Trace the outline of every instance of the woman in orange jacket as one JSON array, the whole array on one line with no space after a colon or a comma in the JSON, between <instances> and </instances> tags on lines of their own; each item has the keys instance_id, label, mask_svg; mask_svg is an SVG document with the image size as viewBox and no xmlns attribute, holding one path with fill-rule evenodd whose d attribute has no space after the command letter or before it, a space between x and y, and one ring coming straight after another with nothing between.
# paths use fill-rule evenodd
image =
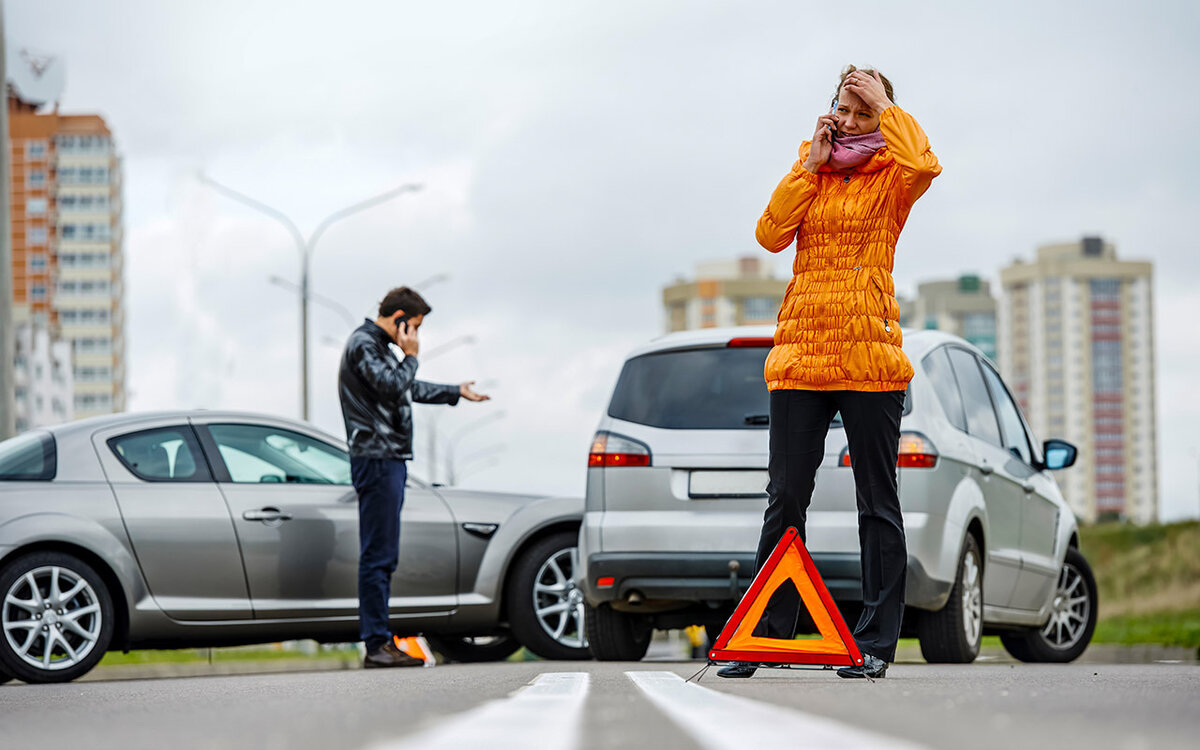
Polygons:
<instances>
[{"instance_id":1,"label":"woman in orange jacket","mask_svg":"<svg viewBox=\"0 0 1200 750\"><path fill-rule=\"evenodd\" d=\"M892 272L896 242L913 205L941 170L917 121L894 104L892 84L877 71L848 67L842 72L831 112L818 118L813 140L802 143L798 159L774 192L757 226L756 239L772 253L794 246L793 276L781 307L773 347L766 361L765 377L770 394L770 446L768 500L756 561L761 568L788 527L796 527L804 540L806 515L831 418L840 411L847 435L857 493L864 611L853 633L865 664L837 671L843 677L883 677L894 656L903 613L907 555L896 477L900 423L905 393L914 371L903 350ZM777 638L793 638L799 607L799 596L773 601L755 634ZM737 663L718 672L723 677L750 677L756 665Z\"/></svg>"}]
</instances>

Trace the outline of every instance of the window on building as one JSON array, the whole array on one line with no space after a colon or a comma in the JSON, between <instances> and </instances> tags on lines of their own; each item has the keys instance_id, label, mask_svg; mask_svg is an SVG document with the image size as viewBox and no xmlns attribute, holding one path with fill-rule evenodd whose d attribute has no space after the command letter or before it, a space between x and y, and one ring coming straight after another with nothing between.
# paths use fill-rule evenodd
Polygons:
<instances>
[{"instance_id":1,"label":"window on building","mask_svg":"<svg viewBox=\"0 0 1200 750\"><path fill-rule=\"evenodd\" d=\"M26 140L26 157L31 160L39 160L45 158L48 144L45 140Z\"/></svg>"},{"instance_id":2,"label":"window on building","mask_svg":"<svg viewBox=\"0 0 1200 750\"><path fill-rule=\"evenodd\" d=\"M48 204L46 198L29 198L26 203L26 214L30 216L38 216L45 215L48 209Z\"/></svg>"},{"instance_id":3,"label":"window on building","mask_svg":"<svg viewBox=\"0 0 1200 750\"><path fill-rule=\"evenodd\" d=\"M34 253L29 256L29 270L33 273L40 273L46 271L48 258L45 253Z\"/></svg>"},{"instance_id":4,"label":"window on building","mask_svg":"<svg viewBox=\"0 0 1200 750\"><path fill-rule=\"evenodd\" d=\"M1119 279L1094 279L1090 281L1090 287L1091 299L1094 301L1119 301L1121 282Z\"/></svg>"},{"instance_id":5,"label":"window on building","mask_svg":"<svg viewBox=\"0 0 1200 750\"><path fill-rule=\"evenodd\" d=\"M33 169L29 171L27 183L30 188L39 189L45 187L46 181L46 172L42 169Z\"/></svg>"},{"instance_id":6,"label":"window on building","mask_svg":"<svg viewBox=\"0 0 1200 750\"><path fill-rule=\"evenodd\" d=\"M779 302L777 299L769 297L750 297L744 299L743 306L743 312L744 316L747 321L767 321L774 320L778 314Z\"/></svg>"},{"instance_id":7,"label":"window on building","mask_svg":"<svg viewBox=\"0 0 1200 750\"><path fill-rule=\"evenodd\" d=\"M27 239L28 245L45 245L48 241L48 232L46 227L31 227L28 230Z\"/></svg>"},{"instance_id":8,"label":"window on building","mask_svg":"<svg viewBox=\"0 0 1200 750\"><path fill-rule=\"evenodd\" d=\"M33 301L43 301L46 299L47 289L44 284L33 284L30 289L30 296Z\"/></svg>"}]
</instances>

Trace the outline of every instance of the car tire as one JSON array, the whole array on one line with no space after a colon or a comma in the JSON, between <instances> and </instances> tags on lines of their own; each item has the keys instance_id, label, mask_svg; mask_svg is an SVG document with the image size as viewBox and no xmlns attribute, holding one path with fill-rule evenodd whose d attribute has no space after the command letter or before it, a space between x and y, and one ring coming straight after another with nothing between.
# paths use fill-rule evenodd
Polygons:
<instances>
[{"instance_id":1,"label":"car tire","mask_svg":"<svg viewBox=\"0 0 1200 750\"><path fill-rule=\"evenodd\" d=\"M4 684L14 679L13 676L7 673L0 669L0 684Z\"/></svg>"},{"instance_id":2,"label":"car tire","mask_svg":"<svg viewBox=\"0 0 1200 750\"><path fill-rule=\"evenodd\" d=\"M434 651L442 655L446 662L469 663L494 662L504 660L521 648L521 644L509 631L488 636L426 636L427 640Z\"/></svg>"},{"instance_id":3,"label":"car tire","mask_svg":"<svg viewBox=\"0 0 1200 750\"><path fill-rule=\"evenodd\" d=\"M42 551L22 555L0 570L0 670L27 683L51 683L71 681L90 671L105 654L112 639L115 621L111 596L103 580L90 565L74 556L62 552Z\"/></svg>"},{"instance_id":4,"label":"car tire","mask_svg":"<svg viewBox=\"0 0 1200 750\"><path fill-rule=\"evenodd\" d=\"M522 553L512 567L506 586L506 601L509 624L516 639L530 651L542 658L556 660L586 660L591 658L586 635L583 597L574 580L577 563L578 531L559 531L539 540Z\"/></svg>"},{"instance_id":5,"label":"car tire","mask_svg":"<svg viewBox=\"0 0 1200 750\"><path fill-rule=\"evenodd\" d=\"M646 616L616 611L607 603L603 603L596 607L588 606L586 614L588 636L592 654L598 661L639 661L646 655L654 628Z\"/></svg>"},{"instance_id":6,"label":"car tire","mask_svg":"<svg viewBox=\"0 0 1200 750\"><path fill-rule=\"evenodd\" d=\"M1050 621L1041 628L1001 634L1001 642L1010 655L1023 662L1044 663L1064 663L1073 661L1085 651L1093 636L1098 614L1098 600L1096 583L1092 570L1083 555L1076 548L1068 548L1055 592Z\"/></svg>"},{"instance_id":7,"label":"car tire","mask_svg":"<svg viewBox=\"0 0 1200 750\"><path fill-rule=\"evenodd\" d=\"M983 571L981 550L974 536L969 534L965 537L957 568L956 578L946 605L939 611L922 613L918 620L918 634L922 655L928 663L972 663L978 655L982 636L983 614L982 609Z\"/></svg>"}]
</instances>

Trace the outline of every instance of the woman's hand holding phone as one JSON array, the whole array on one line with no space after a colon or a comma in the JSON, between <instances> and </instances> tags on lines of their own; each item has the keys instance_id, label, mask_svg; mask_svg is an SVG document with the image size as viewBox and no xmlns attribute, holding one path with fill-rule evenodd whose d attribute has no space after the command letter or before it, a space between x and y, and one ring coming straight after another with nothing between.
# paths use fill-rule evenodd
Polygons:
<instances>
[{"instance_id":1,"label":"woman's hand holding phone","mask_svg":"<svg viewBox=\"0 0 1200 750\"><path fill-rule=\"evenodd\" d=\"M809 154L803 165L804 169L815 174L819 167L829 161L832 151L833 136L839 123L837 118L832 112L818 117L816 129L812 140Z\"/></svg>"}]
</instances>

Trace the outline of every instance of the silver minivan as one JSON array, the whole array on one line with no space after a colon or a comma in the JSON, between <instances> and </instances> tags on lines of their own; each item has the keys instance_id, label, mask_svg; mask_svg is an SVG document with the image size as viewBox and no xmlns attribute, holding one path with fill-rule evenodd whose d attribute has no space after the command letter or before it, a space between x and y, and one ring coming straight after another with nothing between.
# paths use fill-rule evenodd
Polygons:
<instances>
[{"instance_id":1,"label":"silver minivan","mask_svg":"<svg viewBox=\"0 0 1200 750\"><path fill-rule=\"evenodd\" d=\"M637 660L644 655L653 630L703 624L714 637L754 576L754 556L766 503L769 400L762 369L774 335L772 327L744 327L671 333L635 350L625 363L590 450L584 521L580 533L580 582L587 604L587 632L593 655L602 660ZM1072 465L1077 449L1060 439L1038 443L994 365L967 341L939 331L905 332L905 350L917 371L906 396L898 465L899 489L908 547L905 634L918 636L924 657L931 662L970 662L977 656L982 634L997 633L1012 656L1025 661L1073 661L1091 640L1097 613L1096 585L1089 566L1079 551L1076 520L1050 472ZM830 428L807 520L808 548L827 586L851 626L861 607L861 572L855 491L845 433L836 417Z\"/></svg>"}]
</instances>

